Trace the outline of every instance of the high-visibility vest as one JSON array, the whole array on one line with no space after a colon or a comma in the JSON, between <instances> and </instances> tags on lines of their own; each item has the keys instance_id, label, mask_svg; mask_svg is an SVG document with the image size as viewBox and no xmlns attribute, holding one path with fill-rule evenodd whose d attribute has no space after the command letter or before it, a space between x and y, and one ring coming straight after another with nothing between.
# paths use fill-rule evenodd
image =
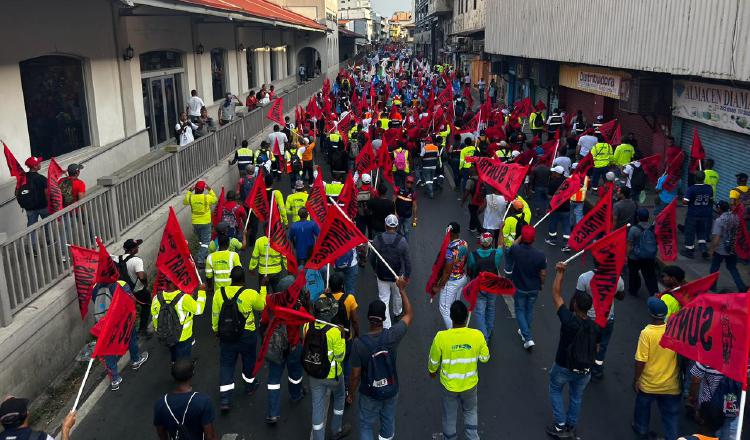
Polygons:
<instances>
[{"instance_id":1,"label":"high-visibility vest","mask_svg":"<svg viewBox=\"0 0 750 440\"><path fill-rule=\"evenodd\" d=\"M205 263L205 268L206 278L214 278L214 284L215 288L231 285L231 270L236 266L241 266L239 255L235 252L227 250L221 250L209 254Z\"/></svg>"},{"instance_id":2,"label":"high-visibility vest","mask_svg":"<svg viewBox=\"0 0 750 440\"><path fill-rule=\"evenodd\" d=\"M433 341L429 355L428 370L433 373L440 369L440 381L447 391L454 392L462 392L474 388L478 383L478 362L487 363L490 357L489 349L482 333L478 330L464 327L438 331Z\"/></svg>"},{"instance_id":3,"label":"high-visibility vest","mask_svg":"<svg viewBox=\"0 0 750 440\"><path fill-rule=\"evenodd\" d=\"M217 197L213 190L199 194L188 191L183 201L183 205L190 206L192 215L191 219L193 224L196 225L211 224L211 206L217 203Z\"/></svg>"},{"instance_id":4,"label":"high-visibility vest","mask_svg":"<svg viewBox=\"0 0 750 440\"><path fill-rule=\"evenodd\" d=\"M342 183L338 182L330 182L332 183L327 183L325 184L325 188L326 196L333 197L338 197L340 194L342 190L344 185Z\"/></svg>"},{"instance_id":5,"label":"high-visibility vest","mask_svg":"<svg viewBox=\"0 0 750 440\"><path fill-rule=\"evenodd\" d=\"M239 286L232 285L224 287L224 292L228 300L238 295L237 302L238 310L245 318L245 330L253 331L256 329L254 316L254 312L260 312L265 308L266 300L266 290L265 286L261 286L261 291L259 294L256 290ZM221 289L217 289L214 294L212 302L212 328L214 332L218 332L218 323L220 314L224 301L222 294Z\"/></svg>"},{"instance_id":6,"label":"high-visibility vest","mask_svg":"<svg viewBox=\"0 0 750 440\"><path fill-rule=\"evenodd\" d=\"M600 168L608 166L611 162L612 158L612 149L611 145L607 143L602 142L594 145L591 151L594 163L594 168Z\"/></svg>"},{"instance_id":7,"label":"high-visibility vest","mask_svg":"<svg viewBox=\"0 0 750 440\"><path fill-rule=\"evenodd\" d=\"M474 163L466 162L466 157L470 157L475 155L476 150L476 146L468 146L461 149L460 154L460 169L468 169L472 168Z\"/></svg>"},{"instance_id":8,"label":"high-visibility vest","mask_svg":"<svg viewBox=\"0 0 750 440\"><path fill-rule=\"evenodd\" d=\"M436 169L438 162L438 155L439 151L437 146L433 144L426 144L424 147L425 152L421 159L422 163L422 168L429 169Z\"/></svg>"},{"instance_id":9,"label":"high-visibility vest","mask_svg":"<svg viewBox=\"0 0 750 440\"><path fill-rule=\"evenodd\" d=\"M252 150L248 148L239 148L237 151L237 162L240 167L244 167L252 163L254 155Z\"/></svg>"},{"instance_id":10,"label":"high-visibility vest","mask_svg":"<svg viewBox=\"0 0 750 440\"><path fill-rule=\"evenodd\" d=\"M299 213L299 209L305 206L308 199L308 194L303 191L301 192L296 192L287 196L286 204L286 208L287 216L290 222L296 222L300 220Z\"/></svg>"},{"instance_id":11,"label":"high-visibility vest","mask_svg":"<svg viewBox=\"0 0 750 440\"><path fill-rule=\"evenodd\" d=\"M177 295L182 292L178 290L170 292L162 292L163 299L168 304L164 307L174 307L182 325L182 330L179 341L181 342L190 339L193 335L193 316L202 314L205 309L206 297L206 293L204 289L199 289L196 299L186 293L182 296L177 304L173 306L171 303ZM154 296L151 305L151 311L154 330L156 330L158 325L158 318L162 305L159 300L158 296Z\"/></svg>"},{"instance_id":12,"label":"high-visibility vest","mask_svg":"<svg viewBox=\"0 0 750 440\"><path fill-rule=\"evenodd\" d=\"M281 272L282 268L282 264L286 264L286 259L277 251L270 247L268 238L264 235L256 239L249 266L249 270L255 270L257 267L259 275L272 275ZM266 266L266 251L268 254L268 263Z\"/></svg>"}]
</instances>

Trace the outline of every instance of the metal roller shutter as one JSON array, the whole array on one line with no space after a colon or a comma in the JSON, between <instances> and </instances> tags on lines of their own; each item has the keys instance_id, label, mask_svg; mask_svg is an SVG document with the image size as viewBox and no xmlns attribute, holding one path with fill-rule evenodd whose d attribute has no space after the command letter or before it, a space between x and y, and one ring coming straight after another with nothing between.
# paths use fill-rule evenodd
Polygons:
<instances>
[{"instance_id":1,"label":"metal roller shutter","mask_svg":"<svg viewBox=\"0 0 750 440\"><path fill-rule=\"evenodd\" d=\"M717 188L717 200L728 200L730 190L736 186L735 174L742 172L750 173L750 136L721 129L686 119L675 118L681 122L681 129L679 141L685 152L687 157L689 157L693 133L693 129L697 127L707 158L713 159L715 164L714 169L719 173L720 179Z\"/></svg>"}]
</instances>

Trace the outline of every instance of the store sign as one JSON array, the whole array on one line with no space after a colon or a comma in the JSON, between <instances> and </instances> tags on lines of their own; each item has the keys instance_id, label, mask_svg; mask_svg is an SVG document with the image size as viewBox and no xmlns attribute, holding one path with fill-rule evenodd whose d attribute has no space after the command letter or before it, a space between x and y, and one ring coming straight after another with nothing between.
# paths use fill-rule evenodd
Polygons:
<instances>
[{"instance_id":1,"label":"store sign","mask_svg":"<svg viewBox=\"0 0 750 440\"><path fill-rule=\"evenodd\" d=\"M750 135L750 90L712 84L678 80L673 81L673 116L689 119L720 128Z\"/></svg>"},{"instance_id":2,"label":"store sign","mask_svg":"<svg viewBox=\"0 0 750 440\"><path fill-rule=\"evenodd\" d=\"M577 84L579 89L597 94L612 95L619 95L621 78L615 75L585 71L578 71Z\"/></svg>"}]
</instances>

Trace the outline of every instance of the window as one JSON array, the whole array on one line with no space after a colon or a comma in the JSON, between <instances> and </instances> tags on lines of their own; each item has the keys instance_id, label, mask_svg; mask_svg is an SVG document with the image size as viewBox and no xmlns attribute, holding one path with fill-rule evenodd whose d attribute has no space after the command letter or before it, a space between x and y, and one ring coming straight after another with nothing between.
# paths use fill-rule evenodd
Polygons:
<instances>
[{"instance_id":1,"label":"window","mask_svg":"<svg viewBox=\"0 0 750 440\"><path fill-rule=\"evenodd\" d=\"M270 80L275 81L279 79L279 75L278 68L277 64L279 56L279 52L274 49L270 53L270 72L271 76Z\"/></svg>"},{"instance_id":2,"label":"window","mask_svg":"<svg viewBox=\"0 0 750 440\"><path fill-rule=\"evenodd\" d=\"M477 8L477 0L473 0L473 7L475 11Z\"/></svg>"},{"instance_id":3,"label":"window","mask_svg":"<svg viewBox=\"0 0 750 440\"><path fill-rule=\"evenodd\" d=\"M255 51L251 49L246 50L247 66L247 74L248 88L252 89L256 86L254 78L254 73L256 68L255 65Z\"/></svg>"},{"instance_id":4,"label":"window","mask_svg":"<svg viewBox=\"0 0 750 440\"><path fill-rule=\"evenodd\" d=\"M145 72L159 70L173 69L182 67L182 57L179 52L167 51L156 51L152 52L148 52L140 55L140 64L141 72Z\"/></svg>"},{"instance_id":5,"label":"window","mask_svg":"<svg viewBox=\"0 0 750 440\"><path fill-rule=\"evenodd\" d=\"M218 49L212 49L210 54L211 58L212 86L213 100L218 101L224 98L226 92L225 85L225 50L217 48Z\"/></svg>"},{"instance_id":6,"label":"window","mask_svg":"<svg viewBox=\"0 0 750 440\"><path fill-rule=\"evenodd\" d=\"M43 56L20 62L20 70L30 142L31 155L48 158L71 152L90 144L90 137L83 74L82 60L67 56Z\"/></svg>"}]
</instances>

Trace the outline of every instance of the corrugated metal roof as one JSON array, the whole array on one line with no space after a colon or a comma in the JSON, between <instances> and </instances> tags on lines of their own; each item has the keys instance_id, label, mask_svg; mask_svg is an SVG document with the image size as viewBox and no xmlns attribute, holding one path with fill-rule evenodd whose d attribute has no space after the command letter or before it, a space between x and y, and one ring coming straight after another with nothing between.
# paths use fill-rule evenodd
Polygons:
<instances>
[{"instance_id":1,"label":"corrugated metal roof","mask_svg":"<svg viewBox=\"0 0 750 440\"><path fill-rule=\"evenodd\" d=\"M490 53L632 69L712 78L750 81L750 3L746 0L596 0L567 0L563 2L551 2L547 0L487 0L487 17L498 17L486 22L486 51Z\"/></svg>"},{"instance_id":2,"label":"corrugated metal roof","mask_svg":"<svg viewBox=\"0 0 750 440\"><path fill-rule=\"evenodd\" d=\"M325 30L326 27L309 18L303 16L270 2L263 0L179 0L183 3L204 6L209 8L246 14L250 16L262 18L297 25L319 30Z\"/></svg>"}]
</instances>

